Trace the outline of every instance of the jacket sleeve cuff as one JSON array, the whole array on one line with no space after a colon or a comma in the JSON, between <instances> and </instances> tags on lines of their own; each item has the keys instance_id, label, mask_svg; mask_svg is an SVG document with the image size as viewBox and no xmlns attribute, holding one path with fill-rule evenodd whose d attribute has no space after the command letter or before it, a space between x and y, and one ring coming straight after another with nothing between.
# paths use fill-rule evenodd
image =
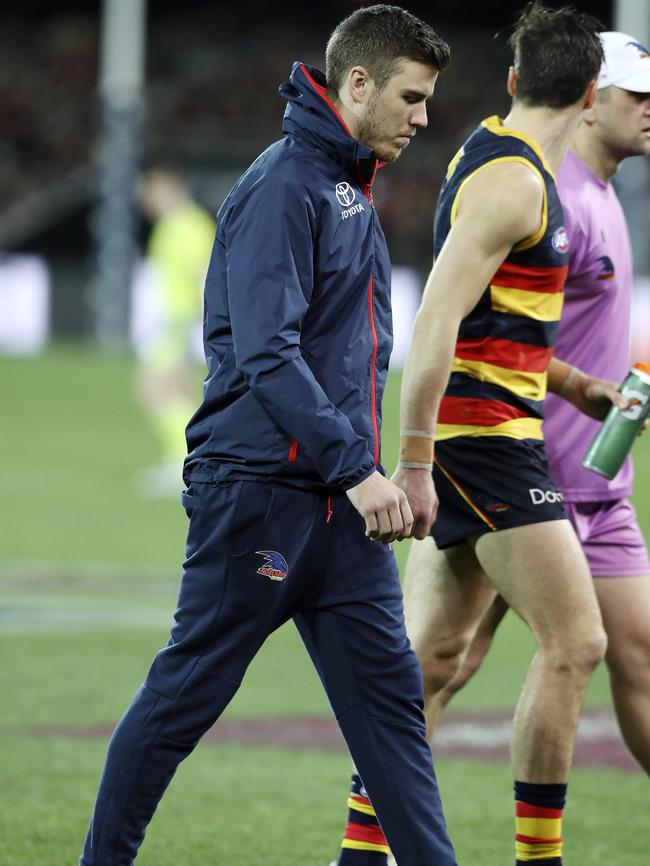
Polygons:
<instances>
[{"instance_id":1,"label":"jacket sleeve cuff","mask_svg":"<svg viewBox=\"0 0 650 866\"><path fill-rule=\"evenodd\" d=\"M340 485L344 491L346 491L358 485L376 471L381 471L380 467L372 463L369 468L366 464L356 472L348 475L340 482Z\"/></svg>"}]
</instances>

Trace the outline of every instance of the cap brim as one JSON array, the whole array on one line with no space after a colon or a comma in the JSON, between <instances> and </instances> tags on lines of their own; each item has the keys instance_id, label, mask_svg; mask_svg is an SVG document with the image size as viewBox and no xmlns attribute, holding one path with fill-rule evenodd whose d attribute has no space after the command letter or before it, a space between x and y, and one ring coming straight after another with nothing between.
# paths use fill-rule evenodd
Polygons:
<instances>
[{"instance_id":1,"label":"cap brim","mask_svg":"<svg viewBox=\"0 0 650 866\"><path fill-rule=\"evenodd\" d=\"M609 86L615 86L630 91L640 93L650 93L650 70L646 71L640 72L615 80L606 80L599 84L599 90Z\"/></svg>"}]
</instances>

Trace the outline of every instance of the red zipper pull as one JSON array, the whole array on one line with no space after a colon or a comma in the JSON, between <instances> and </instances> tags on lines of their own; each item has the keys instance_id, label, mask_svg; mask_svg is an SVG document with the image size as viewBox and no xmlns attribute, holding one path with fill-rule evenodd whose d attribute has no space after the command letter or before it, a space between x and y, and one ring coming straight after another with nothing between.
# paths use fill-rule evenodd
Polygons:
<instances>
[{"instance_id":1,"label":"red zipper pull","mask_svg":"<svg viewBox=\"0 0 650 866\"><path fill-rule=\"evenodd\" d=\"M330 520L333 515L333 511L331 505L331 498L329 495L327 498L327 505L326 524L329 524Z\"/></svg>"}]
</instances>

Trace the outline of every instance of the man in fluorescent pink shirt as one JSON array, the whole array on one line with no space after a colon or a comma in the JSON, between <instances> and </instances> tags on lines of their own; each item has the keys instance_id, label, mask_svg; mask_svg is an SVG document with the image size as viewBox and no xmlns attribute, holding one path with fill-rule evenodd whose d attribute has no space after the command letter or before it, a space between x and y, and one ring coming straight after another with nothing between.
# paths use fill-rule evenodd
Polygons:
<instances>
[{"instance_id":1,"label":"man in fluorescent pink shirt","mask_svg":"<svg viewBox=\"0 0 650 866\"><path fill-rule=\"evenodd\" d=\"M606 57L598 80L598 97L593 107L586 110L557 178L570 245L570 259L564 304L555 355L573 367L562 391L567 395L583 373L622 382L629 367L632 259L626 221L611 182L623 158L650 154L650 52L633 37L617 32L601 33ZM628 497L632 491L632 464L630 458L612 482L583 468L580 462L600 423L576 411L569 401L550 393L545 402L544 434L551 475L564 496L564 505L589 562L608 638L607 661L616 713L625 742L644 770L650 774L650 567L646 546ZM458 635L451 648L449 640L441 641L438 618L445 613L436 609L435 589L427 589L426 553L430 553L431 539L413 543L422 549L406 569L405 612L410 639L422 665L425 690L425 713L430 736L435 728L441 710L479 667L508 606L498 595L474 635Z\"/></svg>"},{"instance_id":2,"label":"man in fluorescent pink shirt","mask_svg":"<svg viewBox=\"0 0 650 866\"><path fill-rule=\"evenodd\" d=\"M632 257L625 218L611 181L624 157L650 154L650 52L633 38L619 32L603 33L606 61L599 78L599 96L593 108L587 111L557 178L571 245L570 268L555 355L590 374L622 382L629 368ZM607 661L617 716L626 743L643 768L650 774L650 569L646 547L628 497L632 491L632 463L630 458L611 482L581 466L581 459L598 429L598 423L577 412L567 402L552 394L546 399L544 432L551 474L564 495L565 507L589 561L608 637Z\"/></svg>"}]
</instances>

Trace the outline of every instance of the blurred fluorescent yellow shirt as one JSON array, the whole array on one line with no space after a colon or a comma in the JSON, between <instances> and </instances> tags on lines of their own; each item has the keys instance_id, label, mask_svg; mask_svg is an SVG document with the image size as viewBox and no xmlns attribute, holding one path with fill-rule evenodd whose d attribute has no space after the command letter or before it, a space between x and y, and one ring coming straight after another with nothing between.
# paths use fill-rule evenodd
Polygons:
<instances>
[{"instance_id":1,"label":"blurred fluorescent yellow shirt","mask_svg":"<svg viewBox=\"0 0 650 866\"><path fill-rule=\"evenodd\" d=\"M151 348L148 360L155 365L165 366L187 360L192 327L202 316L202 291L215 233L215 222L205 210L192 202L188 204L159 220L152 230L148 248L148 256L153 263L162 293L160 305L164 324L160 337Z\"/></svg>"}]
</instances>

